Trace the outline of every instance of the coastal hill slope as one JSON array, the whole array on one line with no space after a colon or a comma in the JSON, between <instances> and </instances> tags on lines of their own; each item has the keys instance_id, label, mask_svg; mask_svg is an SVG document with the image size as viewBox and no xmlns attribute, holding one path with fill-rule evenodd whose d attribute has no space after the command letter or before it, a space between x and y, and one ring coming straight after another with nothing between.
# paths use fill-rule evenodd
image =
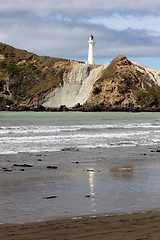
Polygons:
<instances>
[{"instance_id":1,"label":"coastal hill slope","mask_svg":"<svg viewBox=\"0 0 160 240\"><path fill-rule=\"evenodd\" d=\"M6 109L6 106L8 106L12 109L26 109L33 105L41 99L47 94L54 89L59 85L63 85L63 75L68 69L72 64L79 63L74 61L60 58L53 58L46 56L39 56L35 54L22 50L14 48L6 44L0 43L0 103L1 109Z\"/></svg>"},{"instance_id":2,"label":"coastal hill slope","mask_svg":"<svg viewBox=\"0 0 160 240\"><path fill-rule=\"evenodd\" d=\"M128 59L124 55L119 56L109 63L99 66L91 66L81 62L59 58L53 58L44 56L40 56L26 51L17 49L5 44L0 43L0 110L58 110L103 111L160 111L160 71L148 68Z\"/></svg>"},{"instance_id":3,"label":"coastal hill slope","mask_svg":"<svg viewBox=\"0 0 160 240\"><path fill-rule=\"evenodd\" d=\"M103 72L99 78L94 84L91 92L88 99L83 107L86 109L89 107L89 109L99 109L104 111L107 110L141 110L145 111L160 110L160 71L151 69L134 62L135 61L129 61L124 55L116 57Z\"/></svg>"}]
</instances>

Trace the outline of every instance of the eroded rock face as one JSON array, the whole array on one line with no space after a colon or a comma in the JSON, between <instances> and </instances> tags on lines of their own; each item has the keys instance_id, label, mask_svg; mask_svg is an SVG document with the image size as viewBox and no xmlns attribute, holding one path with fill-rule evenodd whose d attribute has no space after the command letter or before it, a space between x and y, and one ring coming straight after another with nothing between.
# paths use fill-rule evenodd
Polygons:
<instances>
[{"instance_id":1,"label":"eroded rock face","mask_svg":"<svg viewBox=\"0 0 160 240\"><path fill-rule=\"evenodd\" d=\"M70 107L74 106L77 102L76 101L77 95L79 95L79 92L85 78L86 79L90 73L91 69L90 66L88 66L84 64L76 64L72 66L71 67L68 72L65 72L63 76L63 85L61 85L59 86L46 96L45 100L44 101L43 106L47 108L56 108L62 106L60 105L65 105L66 107Z\"/></svg>"},{"instance_id":2,"label":"eroded rock face","mask_svg":"<svg viewBox=\"0 0 160 240\"><path fill-rule=\"evenodd\" d=\"M124 56L119 56L115 58L103 72L99 78L94 84L91 92L88 99L85 103L82 109L87 110L107 111L108 110L120 111L139 110L160 110L160 76L159 78L160 71L153 70L136 64L132 61L130 61Z\"/></svg>"},{"instance_id":3,"label":"eroded rock face","mask_svg":"<svg viewBox=\"0 0 160 240\"><path fill-rule=\"evenodd\" d=\"M76 64L72 66L71 67L68 72L64 74L63 79L63 86L60 86L48 95L46 97L44 101L43 106L47 108L57 108L61 106L61 105L65 105L67 107L72 107L78 104L82 105L88 98L94 83L98 78L102 72L103 70L108 64L103 65L97 68L91 69L93 68L89 65L83 64Z\"/></svg>"},{"instance_id":4,"label":"eroded rock face","mask_svg":"<svg viewBox=\"0 0 160 240\"><path fill-rule=\"evenodd\" d=\"M156 84L154 85L160 86L160 70L155 70L139 64L140 63L136 63L136 62L132 60L130 61L132 64L133 68L134 68L138 71L143 74L147 74L151 80Z\"/></svg>"}]
</instances>

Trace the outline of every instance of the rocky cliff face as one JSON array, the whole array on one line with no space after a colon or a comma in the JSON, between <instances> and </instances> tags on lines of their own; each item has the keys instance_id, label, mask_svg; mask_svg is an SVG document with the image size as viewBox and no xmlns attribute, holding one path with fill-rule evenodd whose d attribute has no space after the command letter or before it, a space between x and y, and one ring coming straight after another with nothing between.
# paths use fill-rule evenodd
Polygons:
<instances>
[{"instance_id":1,"label":"rocky cliff face","mask_svg":"<svg viewBox=\"0 0 160 240\"><path fill-rule=\"evenodd\" d=\"M29 52L16 49L10 46L0 43L0 110L66 110L69 108L70 110L93 111L111 111L115 110L124 111L160 111L160 71L154 70L143 66L133 61L129 61L125 56L119 56L110 63L100 66L92 66L82 63L65 59L61 59L46 57L41 57Z\"/></svg>"},{"instance_id":2,"label":"rocky cliff face","mask_svg":"<svg viewBox=\"0 0 160 240\"><path fill-rule=\"evenodd\" d=\"M99 78L94 84L89 96L87 100L81 108L81 110L88 111L107 111L111 110L126 111L142 111L159 111L160 107L160 71L150 69L127 59L125 56L118 56L106 67Z\"/></svg>"}]
</instances>

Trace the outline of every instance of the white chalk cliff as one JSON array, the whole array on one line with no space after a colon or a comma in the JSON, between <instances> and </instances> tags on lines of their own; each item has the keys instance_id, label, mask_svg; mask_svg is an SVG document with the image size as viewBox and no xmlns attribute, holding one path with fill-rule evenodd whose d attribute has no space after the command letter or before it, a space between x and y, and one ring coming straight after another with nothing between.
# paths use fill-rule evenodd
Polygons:
<instances>
[{"instance_id":1,"label":"white chalk cliff","mask_svg":"<svg viewBox=\"0 0 160 240\"><path fill-rule=\"evenodd\" d=\"M102 72L109 64L107 63L99 67L92 69L91 65L81 64L76 64L72 66L71 67L69 71L69 72L64 74L63 79L64 84L58 87L52 92L47 95L44 101L43 106L47 108L54 108L62 106L60 105L64 105L67 107L72 107L76 105L78 103L83 104L88 98L91 91L93 85L98 78Z\"/></svg>"}]
</instances>

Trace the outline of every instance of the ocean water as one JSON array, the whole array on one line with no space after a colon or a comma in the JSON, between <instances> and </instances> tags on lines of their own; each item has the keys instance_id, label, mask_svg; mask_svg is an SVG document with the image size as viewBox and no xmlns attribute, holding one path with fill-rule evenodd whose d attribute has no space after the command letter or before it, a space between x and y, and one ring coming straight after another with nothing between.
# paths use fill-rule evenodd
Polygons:
<instances>
[{"instance_id":1,"label":"ocean water","mask_svg":"<svg viewBox=\"0 0 160 240\"><path fill-rule=\"evenodd\" d=\"M13 222L23 222L44 220L67 216L79 216L87 214L95 215L100 214L131 212L140 211L145 211L160 208L159 198L160 200L160 153L156 150L160 149L160 113L125 113L112 112L92 113L70 112L0 112L0 223ZM34 167L22 167L14 166L14 164L29 164ZM57 169L47 169L47 166L57 166ZM4 171L5 168L12 171Z\"/></svg>"},{"instance_id":2,"label":"ocean water","mask_svg":"<svg viewBox=\"0 0 160 240\"><path fill-rule=\"evenodd\" d=\"M150 145L160 143L160 113L88 113L72 112L48 113L22 112L18 113L4 112L0 112L0 154L17 153L21 152L60 151L65 148L85 149L96 148L106 148L124 146Z\"/></svg>"}]
</instances>

